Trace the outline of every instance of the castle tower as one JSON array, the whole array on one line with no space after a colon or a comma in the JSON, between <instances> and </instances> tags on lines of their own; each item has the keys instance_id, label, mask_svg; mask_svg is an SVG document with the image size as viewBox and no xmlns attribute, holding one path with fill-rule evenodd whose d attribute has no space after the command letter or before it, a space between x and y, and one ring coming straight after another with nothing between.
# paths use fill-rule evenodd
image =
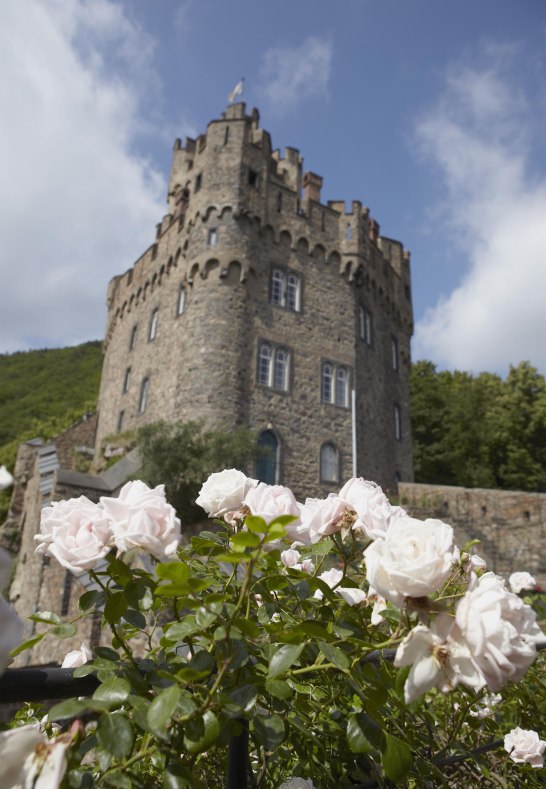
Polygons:
<instances>
[{"instance_id":1,"label":"castle tower","mask_svg":"<svg viewBox=\"0 0 546 789\"><path fill-rule=\"evenodd\" d=\"M283 156L272 148L269 134L260 128L257 109L246 115L244 102L232 105L195 140L175 143L167 197L169 211L157 228L155 242L126 273L111 280L108 291L108 318L103 371L99 401L98 446L105 437L158 420L203 419L208 426L227 430L243 424L258 432L260 444L272 450L253 472L268 482L283 482L301 496L336 490L352 472L352 389L355 393L357 473L392 489L398 480L412 480L412 455L409 416L410 337L413 331L409 255L399 242L379 236L379 226L357 200L348 212L344 202L321 203L322 177L304 170L299 150L287 148Z\"/></svg>"}]
</instances>

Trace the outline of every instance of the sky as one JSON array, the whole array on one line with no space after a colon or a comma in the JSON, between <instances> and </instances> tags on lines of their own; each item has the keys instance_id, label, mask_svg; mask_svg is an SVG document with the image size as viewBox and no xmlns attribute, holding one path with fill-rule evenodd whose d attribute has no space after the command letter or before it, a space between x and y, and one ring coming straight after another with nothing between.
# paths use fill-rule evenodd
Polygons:
<instances>
[{"instance_id":1,"label":"sky","mask_svg":"<svg viewBox=\"0 0 546 789\"><path fill-rule=\"evenodd\" d=\"M165 212L166 183L174 138L199 135L225 109L228 94L243 76L246 108L259 107L262 126L271 133L274 147L298 147L308 168L324 177L322 200L362 200L387 237L399 239L411 252L414 315L413 360L430 359L440 368L507 374L510 365L526 359L546 374L546 4L541 0L181 0L3 0L0 41L0 352L69 345L103 337L106 318L105 295L109 278L128 269L154 239L156 225Z\"/></svg>"}]
</instances>

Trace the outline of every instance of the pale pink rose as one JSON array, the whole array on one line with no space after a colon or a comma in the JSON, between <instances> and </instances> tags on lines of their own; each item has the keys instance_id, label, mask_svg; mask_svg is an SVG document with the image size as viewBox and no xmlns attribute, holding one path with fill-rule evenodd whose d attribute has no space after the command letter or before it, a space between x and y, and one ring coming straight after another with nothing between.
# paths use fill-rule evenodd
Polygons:
<instances>
[{"instance_id":1,"label":"pale pink rose","mask_svg":"<svg viewBox=\"0 0 546 789\"><path fill-rule=\"evenodd\" d=\"M384 539L374 540L364 552L366 567L366 576L369 584L386 599L401 607L406 597L423 597L438 590L451 574L453 555L453 530L450 526L438 520L430 519L422 521L406 516L396 516L391 519Z\"/></svg>"},{"instance_id":2,"label":"pale pink rose","mask_svg":"<svg viewBox=\"0 0 546 789\"><path fill-rule=\"evenodd\" d=\"M280 553L281 560L285 567L292 568L296 566L300 561L301 556L300 552L291 548Z\"/></svg>"},{"instance_id":3,"label":"pale pink rose","mask_svg":"<svg viewBox=\"0 0 546 789\"><path fill-rule=\"evenodd\" d=\"M313 561L309 559L304 559L301 563L301 571L308 574L313 574L315 569L315 567Z\"/></svg>"},{"instance_id":4,"label":"pale pink rose","mask_svg":"<svg viewBox=\"0 0 546 789\"><path fill-rule=\"evenodd\" d=\"M66 654L61 665L62 668L75 668L83 665L92 659L92 651L82 642L80 650L74 650Z\"/></svg>"},{"instance_id":5,"label":"pale pink rose","mask_svg":"<svg viewBox=\"0 0 546 789\"><path fill-rule=\"evenodd\" d=\"M438 618L430 628L419 624L411 630L398 647L394 662L396 667L412 666L404 687L405 701L410 703L435 686L444 693L453 690L460 681L476 690L484 686L485 680L472 661L470 653L465 646L451 640L449 634L452 622L451 618L446 615Z\"/></svg>"},{"instance_id":6,"label":"pale pink rose","mask_svg":"<svg viewBox=\"0 0 546 789\"><path fill-rule=\"evenodd\" d=\"M339 585L343 579L343 572L337 568L333 568L318 575L318 578L324 582L340 596L351 606L358 605L366 601L366 595L362 590L352 587L343 587ZM315 599L323 600L323 593L320 589L317 589L314 595Z\"/></svg>"},{"instance_id":7,"label":"pale pink rose","mask_svg":"<svg viewBox=\"0 0 546 789\"><path fill-rule=\"evenodd\" d=\"M102 506L95 504L84 496L64 501L56 502L44 508L41 513L40 533L34 537L38 544L35 552L54 556L60 564L76 574L93 568L110 550L112 535L109 520Z\"/></svg>"},{"instance_id":8,"label":"pale pink rose","mask_svg":"<svg viewBox=\"0 0 546 789\"><path fill-rule=\"evenodd\" d=\"M143 481L130 481L123 486L117 498L101 497L101 503L112 524L112 530L116 547L122 552L137 548L145 551L161 561L170 558L175 558L181 535L180 521L174 509L165 499L164 484L151 489Z\"/></svg>"},{"instance_id":9,"label":"pale pink rose","mask_svg":"<svg viewBox=\"0 0 546 789\"><path fill-rule=\"evenodd\" d=\"M25 779L30 768L26 758L32 758L38 745L47 742L47 738L40 730L38 724L32 724L0 732L0 787L19 787L26 786Z\"/></svg>"},{"instance_id":10,"label":"pale pink rose","mask_svg":"<svg viewBox=\"0 0 546 789\"><path fill-rule=\"evenodd\" d=\"M355 530L364 532L369 538L373 540L384 537L389 525L390 518L394 516L400 517L407 514L401 507L392 507L382 489L376 483L359 478L351 478L339 492L339 498L345 502L356 514L357 518L353 526Z\"/></svg>"},{"instance_id":11,"label":"pale pink rose","mask_svg":"<svg viewBox=\"0 0 546 789\"><path fill-rule=\"evenodd\" d=\"M298 528L298 534L309 535L310 540L313 544L323 537L336 533L341 530L343 520L347 507L346 503L336 494L330 493L326 499L319 499L307 498L304 505L300 505L300 514L301 524Z\"/></svg>"},{"instance_id":12,"label":"pale pink rose","mask_svg":"<svg viewBox=\"0 0 546 789\"><path fill-rule=\"evenodd\" d=\"M464 595L457 605L455 616L454 638L468 647L475 664L482 672L490 689L496 692L509 681L517 681L523 676L536 657L536 643L545 637L537 624L535 612L516 595L507 590L502 579L489 571L479 578L475 587Z\"/></svg>"},{"instance_id":13,"label":"pale pink rose","mask_svg":"<svg viewBox=\"0 0 546 789\"><path fill-rule=\"evenodd\" d=\"M234 469L225 469L225 470L211 474L201 488L195 503L205 510L210 517L222 517L227 513L239 510L248 491L257 485L257 481L249 478L241 471Z\"/></svg>"},{"instance_id":14,"label":"pale pink rose","mask_svg":"<svg viewBox=\"0 0 546 789\"><path fill-rule=\"evenodd\" d=\"M3 672L10 659L9 655L12 650L21 643L23 639L24 625L11 606L4 600L0 597L0 674Z\"/></svg>"},{"instance_id":15,"label":"pale pink rose","mask_svg":"<svg viewBox=\"0 0 546 789\"><path fill-rule=\"evenodd\" d=\"M534 589L536 585L536 580L528 571L521 571L510 574L508 581L511 591L516 594L520 594L524 590Z\"/></svg>"},{"instance_id":16,"label":"pale pink rose","mask_svg":"<svg viewBox=\"0 0 546 789\"><path fill-rule=\"evenodd\" d=\"M291 540L302 540L302 535L297 534L297 529L300 524L299 517L299 506L293 494L288 487L277 485L270 485L260 482L248 491L243 502L249 509L251 514L262 518L268 524L282 515L295 515L297 519L286 527L287 538Z\"/></svg>"},{"instance_id":17,"label":"pale pink rose","mask_svg":"<svg viewBox=\"0 0 546 789\"><path fill-rule=\"evenodd\" d=\"M542 768L544 765L544 759L543 755L546 749L546 742L539 739L538 733L533 730L526 730L516 727L507 734L504 739L504 748L509 753L510 757L515 763L524 764L529 764L534 768Z\"/></svg>"}]
</instances>

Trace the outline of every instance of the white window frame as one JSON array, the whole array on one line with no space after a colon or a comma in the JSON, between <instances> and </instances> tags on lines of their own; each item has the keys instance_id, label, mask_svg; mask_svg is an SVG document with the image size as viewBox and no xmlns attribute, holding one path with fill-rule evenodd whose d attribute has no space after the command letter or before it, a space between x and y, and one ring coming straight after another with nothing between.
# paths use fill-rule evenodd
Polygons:
<instances>
[{"instance_id":1,"label":"white window frame","mask_svg":"<svg viewBox=\"0 0 546 789\"><path fill-rule=\"evenodd\" d=\"M279 392L285 392L289 391L290 383L290 368L291 354L290 350L283 346L277 346L267 341L260 341L258 350L256 378L258 385L266 387Z\"/></svg>"},{"instance_id":2,"label":"white window frame","mask_svg":"<svg viewBox=\"0 0 546 789\"><path fill-rule=\"evenodd\" d=\"M287 270L277 266L272 267L270 283L270 302L276 306L282 307L293 312L301 312L301 275L291 270Z\"/></svg>"},{"instance_id":3,"label":"white window frame","mask_svg":"<svg viewBox=\"0 0 546 789\"><path fill-rule=\"evenodd\" d=\"M349 404L349 396L351 371L349 367L327 360L323 360L321 366L321 379L320 383L321 401L327 403L344 408L348 408Z\"/></svg>"}]
</instances>

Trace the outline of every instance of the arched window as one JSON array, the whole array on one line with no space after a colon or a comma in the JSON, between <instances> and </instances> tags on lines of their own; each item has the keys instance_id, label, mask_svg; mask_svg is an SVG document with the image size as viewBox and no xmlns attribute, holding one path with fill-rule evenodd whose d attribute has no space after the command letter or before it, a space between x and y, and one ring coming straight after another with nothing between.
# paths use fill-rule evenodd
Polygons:
<instances>
[{"instance_id":1,"label":"arched window","mask_svg":"<svg viewBox=\"0 0 546 789\"><path fill-rule=\"evenodd\" d=\"M130 338L129 346L129 350L133 350L135 346L136 341L137 329L137 324L135 324L132 328Z\"/></svg>"},{"instance_id":2,"label":"arched window","mask_svg":"<svg viewBox=\"0 0 546 789\"><path fill-rule=\"evenodd\" d=\"M333 366L329 363L324 363L322 367L321 396L322 401L330 403L333 402Z\"/></svg>"},{"instance_id":3,"label":"arched window","mask_svg":"<svg viewBox=\"0 0 546 789\"><path fill-rule=\"evenodd\" d=\"M177 313L176 311L177 316L182 315L184 311L185 307L186 299L186 291L184 285L180 285L178 296L177 307Z\"/></svg>"},{"instance_id":4,"label":"arched window","mask_svg":"<svg viewBox=\"0 0 546 789\"><path fill-rule=\"evenodd\" d=\"M279 442L274 433L270 430L266 430L261 433L258 439L258 455L256 465L256 476L259 481L269 484L277 484L279 476L278 472L279 468Z\"/></svg>"},{"instance_id":5,"label":"arched window","mask_svg":"<svg viewBox=\"0 0 546 789\"><path fill-rule=\"evenodd\" d=\"M271 303L281 306L285 306L285 292L286 280L284 272L279 269L275 268L272 273L271 286Z\"/></svg>"},{"instance_id":6,"label":"arched window","mask_svg":"<svg viewBox=\"0 0 546 789\"><path fill-rule=\"evenodd\" d=\"M286 303L288 309L299 312L300 308L300 277L295 274L289 274L287 280Z\"/></svg>"},{"instance_id":7,"label":"arched window","mask_svg":"<svg viewBox=\"0 0 546 789\"><path fill-rule=\"evenodd\" d=\"M259 350L257 380L258 384L266 386L271 386L272 382L272 371L273 349L268 343L260 343Z\"/></svg>"},{"instance_id":8,"label":"arched window","mask_svg":"<svg viewBox=\"0 0 546 789\"><path fill-rule=\"evenodd\" d=\"M158 308L155 308L152 312L150 323L149 334L149 341L154 341L157 335L158 315Z\"/></svg>"},{"instance_id":9,"label":"arched window","mask_svg":"<svg viewBox=\"0 0 546 789\"><path fill-rule=\"evenodd\" d=\"M274 375L273 388L283 391L288 391L288 385L289 354L285 349L277 348L275 354Z\"/></svg>"},{"instance_id":10,"label":"arched window","mask_svg":"<svg viewBox=\"0 0 546 789\"><path fill-rule=\"evenodd\" d=\"M326 443L322 445L320 452L320 475L321 481L335 483L339 482L339 455L338 451L334 445L330 443Z\"/></svg>"},{"instance_id":11,"label":"arched window","mask_svg":"<svg viewBox=\"0 0 546 789\"><path fill-rule=\"evenodd\" d=\"M139 413L144 413L146 409L148 401L149 389L149 378L145 377L142 381L140 391L139 404L138 409Z\"/></svg>"},{"instance_id":12,"label":"arched window","mask_svg":"<svg viewBox=\"0 0 546 789\"><path fill-rule=\"evenodd\" d=\"M348 375L347 370L343 367L338 367L336 373L336 394L335 399L336 405L347 407L348 403Z\"/></svg>"},{"instance_id":13,"label":"arched window","mask_svg":"<svg viewBox=\"0 0 546 789\"><path fill-rule=\"evenodd\" d=\"M400 409L398 405L394 405L394 428L395 436L396 440L400 441L402 436L401 431L401 418Z\"/></svg>"}]
</instances>

